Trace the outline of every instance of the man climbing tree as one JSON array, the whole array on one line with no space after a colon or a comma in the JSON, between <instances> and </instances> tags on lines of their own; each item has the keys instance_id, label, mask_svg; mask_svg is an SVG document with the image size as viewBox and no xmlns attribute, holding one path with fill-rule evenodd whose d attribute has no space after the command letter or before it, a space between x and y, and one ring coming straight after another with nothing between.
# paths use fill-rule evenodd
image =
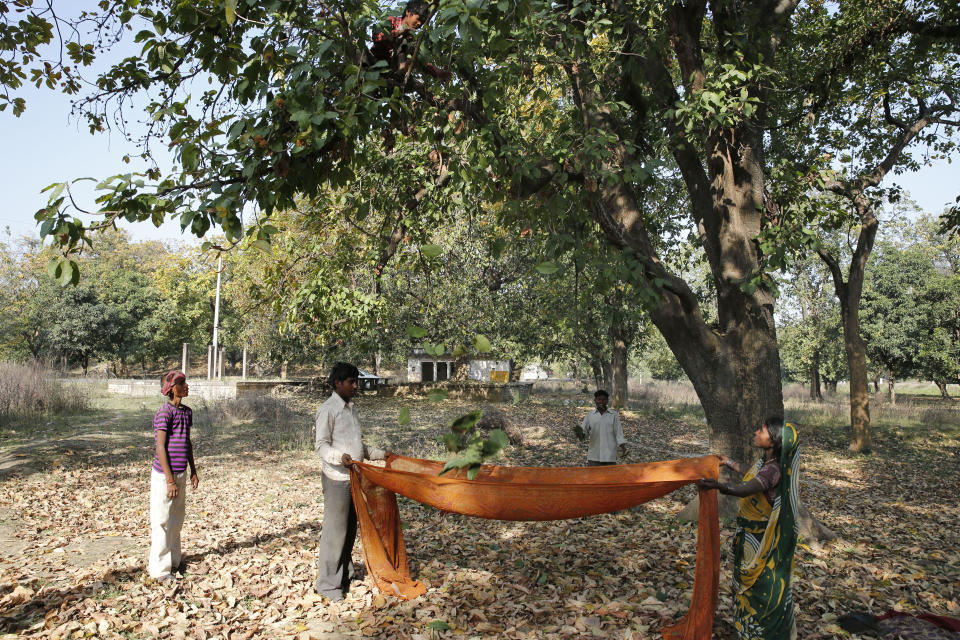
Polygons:
<instances>
[{"instance_id":1,"label":"man climbing tree","mask_svg":"<svg viewBox=\"0 0 960 640\"><path fill-rule=\"evenodd\" d=\"M419 55L419 42L411 42L411 35L427 22L430 16L430 5L424 0L410 0L405 8L402 16L388 16L388 28L374 28L371 51L376 59L390 61L392 66L400 75L406 75L416 62ZM439 68L428 62L422 65L426 72L444 82L450 81L452 74L448 71Z\"/></svg>"}]
</instances>

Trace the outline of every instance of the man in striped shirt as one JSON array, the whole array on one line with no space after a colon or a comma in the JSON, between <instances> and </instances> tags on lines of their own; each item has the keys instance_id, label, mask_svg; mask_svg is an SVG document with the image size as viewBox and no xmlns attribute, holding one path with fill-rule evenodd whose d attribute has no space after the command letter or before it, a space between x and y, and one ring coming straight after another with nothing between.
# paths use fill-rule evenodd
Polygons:
<instances>
[{"instance_id":1,"label":"man in striped shirt","mask_svg":"<svg viewBox=\"0 0 960 640\"><path fill-rule=\"evenodd\" d=\"M182 371L172 371L164 376L161 393L169 398L154 416L155 450L150 495L151 541L148 570L150 576L161 581L172 579L182 560L180 534L185 514L185 497L187 472L189 468L192 489L197 490L199 479L194 461L190 431L192 424L192 410L181 402L189 393L185 375Z\"/></svg>"}]
</instances>

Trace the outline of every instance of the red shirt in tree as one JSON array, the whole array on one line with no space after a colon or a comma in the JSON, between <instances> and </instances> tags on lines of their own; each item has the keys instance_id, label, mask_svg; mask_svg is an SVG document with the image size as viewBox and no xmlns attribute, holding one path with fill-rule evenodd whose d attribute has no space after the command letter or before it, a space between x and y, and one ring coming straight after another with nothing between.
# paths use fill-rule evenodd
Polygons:
<instances>
[{"instance_id":1,"label":"red shirt in tree","mask_svg":"<svg viewBox=\"0 0 960 640\"><path fill-rule=\"evenodd\" d=\"M398 16L389 16L390 30L375 30L373 34L373 43L371 51L377 60L388 60L393 56L396 49L400 44L406 31L402 24L402 18ZM449 79L450 73L440 69L428 62L423 68L432 76L445 81Z\"/></svg>"}]
</instances>

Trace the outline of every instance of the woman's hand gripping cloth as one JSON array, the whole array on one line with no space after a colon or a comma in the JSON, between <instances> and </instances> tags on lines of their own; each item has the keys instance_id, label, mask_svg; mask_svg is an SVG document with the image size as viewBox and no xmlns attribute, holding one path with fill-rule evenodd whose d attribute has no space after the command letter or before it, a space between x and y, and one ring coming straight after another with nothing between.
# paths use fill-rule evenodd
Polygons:
<instances>
[{"instance_id":1,"label":"woman's hand gripping cloth","mask_svg":"<svg viewBox=\"0 0 960 640\"><path fill-rule=\"evenodd\" d=\"M630 465L548 468L483 466L473 481L453 474L438 477L445 463L393 455L388 457L385 468L358 462L350 465L351 488L359 522L365 561L381 592L407 599L415 598L426 592L426 585L410 577L395 493L445 511L498 520L554 520L574 518L623 510L663 496L702 478L717 478L721 457L712 456ZM700 490L697 557L692 600L689 613L674 625L663 630L663 636L669 640L706 640L711 637L718 595L719 565L719 523L716 490Z\"/></svg>"}]
</instances>

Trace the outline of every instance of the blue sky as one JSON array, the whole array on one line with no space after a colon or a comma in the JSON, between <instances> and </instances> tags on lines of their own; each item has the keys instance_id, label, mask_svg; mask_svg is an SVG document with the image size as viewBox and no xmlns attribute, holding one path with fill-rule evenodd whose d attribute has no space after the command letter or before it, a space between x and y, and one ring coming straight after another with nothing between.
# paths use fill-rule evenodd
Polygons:
<instances>
[{"instance_id":1,"label":"blue sky","mask_svg":"<svg viewBox=\"0 0 960 640\"><path fill-rule=\"evenodd\" d=\"M38 234L33 219L34 212L46 205L46 195L39 193L47 184L88 176L98 179L143 168L135 162L125 165L123 155L136 153L138 149L118 133L91 135L82 120L70 117L70 98L51 90L36 90L31 86L19 93L27 99L27 111L18 119L10 111L0 112L0 138L3 142L3 152L0 156L0 172L3 197L0 207L0 233L8 228L14 236ZM892 177L908 190L912 199L927 213L938 214L960 194L960 154L955 154L952 165L943 159L912 174ZM149 223L125 224L135 239L194 240L191 234L182 234L176 222L169 222L158 228ZM93 209L92 183L81 183L87 186L79 191L78 198ZM170 155L162 155L157 161L170 163Z\"/></svg>"},{"instance_id":2,"label":"blue sky","mask_svg":"<svg viewBox=\"0 0 960 640\"><path fill-rule=\"evenodd\" d=\"M18 93L27 99L27 111L17 119L8 111L0 113L0 137L3 141L4 152L0 157L0 186L4 195L0 209L0 229L8 228L15 236L38 234L32 215L46 204L48 198L40 191L51 183L89 176L99 179L144 168L144 163L123 163L123 155L137 153L137 149L118 132L91 135L82 119L70 118L70 97L48 90L35 90L31 87ZM178 224L166 224L158 228L149 223L127 225L135 239L168 239L193 237L180 234ZM81 183L76 193L82 205L94 209L92 183ZM170 162L168 155L162 161Z\"/></svg>"}]
</instances>

